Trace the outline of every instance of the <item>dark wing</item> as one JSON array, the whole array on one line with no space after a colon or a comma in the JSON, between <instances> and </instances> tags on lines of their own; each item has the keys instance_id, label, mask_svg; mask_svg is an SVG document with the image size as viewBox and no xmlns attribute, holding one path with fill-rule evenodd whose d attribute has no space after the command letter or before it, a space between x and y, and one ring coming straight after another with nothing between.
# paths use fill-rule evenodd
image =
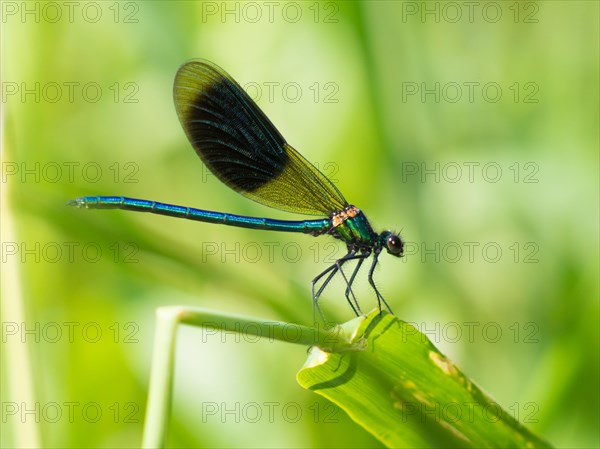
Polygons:
<instances>
[{"instance_id":1,"label":"dark wing","mask_svg":"<svg viewBox=\"0 0 600 449\"><path fill-rule=\"evenodd\" d=\"M179 119L194 149L205 164L222 182L243 195L262 204L282 210L312 215L329 215L335 211L342 210L347 203L343 196L331 181L286 142L284 138L251 98L227 73L214 64L203 60L192 60L181 66L177 73L174 85L174 100Z\"/></svg>"}]
</instances>

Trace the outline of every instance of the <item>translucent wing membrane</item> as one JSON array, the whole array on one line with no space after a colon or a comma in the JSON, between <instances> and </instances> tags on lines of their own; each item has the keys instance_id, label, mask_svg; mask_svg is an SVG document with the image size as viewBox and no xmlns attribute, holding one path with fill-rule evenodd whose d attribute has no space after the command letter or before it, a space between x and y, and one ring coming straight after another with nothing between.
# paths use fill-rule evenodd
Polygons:
<instances>
[{"instance_id":1,"label":"translucent wing membrane","mask_svg":"<svg viewBox=\"0 0 600 449\"><path fill-rule=\"evenodd\" d=\"M183 65L176 75L174 89L175 104L180 121L194 149L205 164L222 182L243 195L259 203L285 211L314 215L329 215L344 208L347 204L343 196L330 180L287 143L284 138L251 98L226 72L208 61L192 60Z\"/></svg>"}]
</instances>

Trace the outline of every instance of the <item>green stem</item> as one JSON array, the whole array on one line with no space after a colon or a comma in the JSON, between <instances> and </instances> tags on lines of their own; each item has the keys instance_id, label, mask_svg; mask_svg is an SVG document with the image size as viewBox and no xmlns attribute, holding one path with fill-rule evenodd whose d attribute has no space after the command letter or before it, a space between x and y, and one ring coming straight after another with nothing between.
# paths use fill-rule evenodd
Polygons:
<instances>
[{"instance_id":1,"label":"green stem","mask_svg":"<svg viewBox=\"0 0 600 449\"><path fill-rule=\"evenodd\" d=\"M147 448L159 448L164 447L172 397L172 386L177 328L179 324L185 324L210 329L216 333L221 331L234 332L291 343L318 347L327 352L336 352L359 351L363 349L361 342L352 343L352 335L348 335L340 326L329 329L323 329L295 324L261 319L212 311L205 309L182 306L161 307L156 311L157 321L147 409L142 447Z\"/></svg>"}]
</instances>

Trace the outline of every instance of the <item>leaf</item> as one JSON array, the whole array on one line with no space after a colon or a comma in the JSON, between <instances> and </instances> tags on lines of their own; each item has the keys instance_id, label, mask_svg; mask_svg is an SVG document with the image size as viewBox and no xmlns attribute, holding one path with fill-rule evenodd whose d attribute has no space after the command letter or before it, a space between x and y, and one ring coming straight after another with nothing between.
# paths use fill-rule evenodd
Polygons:
<instances>
[{"instance_id":1,"label":"leaf","mask_svg":"<svg viewBox=\"0 0 600 449\"><path fill-rule=\"evenodd\" d=\"M317 346L313 347L304 366L297 375L297 380L303 387L314 391L335 403L349 414L351 418L389 447L551 447L548 443L525 428L470 380L421 333L414 327L385 312L373 311L366 317L360 317L343 325L343 329L357 346L363 346L363 351L327 352Z\"/></svg>"}]
</instances>

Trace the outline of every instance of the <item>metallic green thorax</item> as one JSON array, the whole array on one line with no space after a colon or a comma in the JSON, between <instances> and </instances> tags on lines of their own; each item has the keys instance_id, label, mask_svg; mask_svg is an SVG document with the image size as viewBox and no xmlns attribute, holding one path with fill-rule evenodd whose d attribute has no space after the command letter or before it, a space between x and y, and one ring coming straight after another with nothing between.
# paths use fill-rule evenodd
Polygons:
<instances>
[{"instance_id":1,"label":"metallic green thorax","mask_svg":"<svg viewBox=\"0 0 600 449\"><path fill-rule=\"evenodd\" d=\"M334 214L331 219L332 227L330 233L335 237L344 241L350 246L354 246L358 248L371 248L379 242L379 236L373 230L365 215L359 209L354 206L347 206L344 210Z\"/></svg>"}]
</instances>

